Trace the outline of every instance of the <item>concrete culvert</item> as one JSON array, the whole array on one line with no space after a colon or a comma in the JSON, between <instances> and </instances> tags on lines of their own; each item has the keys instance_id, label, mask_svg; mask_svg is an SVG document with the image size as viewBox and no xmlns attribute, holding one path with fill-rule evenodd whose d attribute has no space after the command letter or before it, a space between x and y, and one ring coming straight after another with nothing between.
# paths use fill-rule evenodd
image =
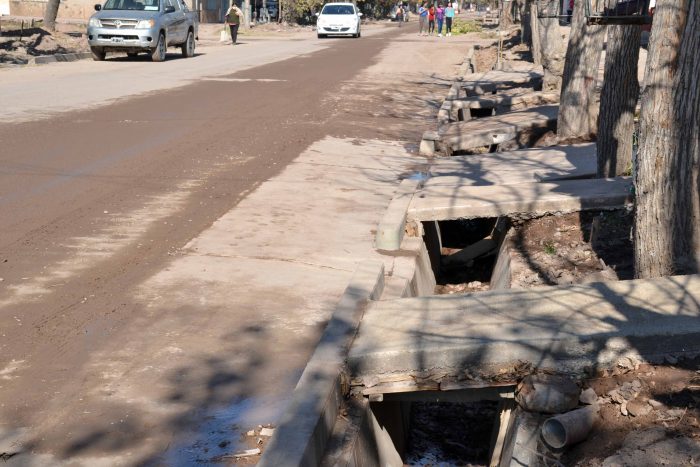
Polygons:
<instances>
[{"instance_id":1,"label":"concrete culvert","mask_svg":"<svg viewBox=\"0 0 700 467\"><path fill-rule=\"evenodd\" d=\"M575 410L547 419L544 423L541 431L543 440L553 449L560 449L577 443L584 440L588 435L597 416L597 406L591 406Z\"/></svg>"}]
</instances>

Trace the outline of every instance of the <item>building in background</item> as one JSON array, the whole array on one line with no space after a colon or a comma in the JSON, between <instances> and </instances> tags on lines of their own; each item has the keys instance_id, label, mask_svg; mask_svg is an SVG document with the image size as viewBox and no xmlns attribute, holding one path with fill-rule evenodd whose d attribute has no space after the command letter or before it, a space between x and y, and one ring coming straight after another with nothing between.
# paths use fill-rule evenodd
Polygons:
<instances>
[{"instance_id":1,"label":"building in background","mask_svg":"<svg viewBox=\"0 0 700 467\"><path fill-rule=\"evenodd\" d=\"M226 12L230 5L231 0L184 0L193 11L200 11L200 21L204 23L222 23ZM48 0L0 0L0 14L8 15L38 17L42 17ZM104 0L61 0L58 15L58 19L68 19L87 20L94 12L94 3L104 3ZM262 18L263 0L251 0L251 19ZM279 9L277 0L266 0L266 4L271 20L276 20ZM236 0L237 5L242 8L243 0Z\"/></svg>"}]
</instances>

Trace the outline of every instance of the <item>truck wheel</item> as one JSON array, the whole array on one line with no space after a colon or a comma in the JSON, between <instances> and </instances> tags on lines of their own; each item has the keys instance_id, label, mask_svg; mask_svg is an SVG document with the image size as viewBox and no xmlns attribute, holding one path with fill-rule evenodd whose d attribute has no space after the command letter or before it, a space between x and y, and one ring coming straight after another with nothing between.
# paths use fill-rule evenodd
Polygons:
<instances>
[{"instance_id":1,"label":"truck wheel","mask_svg":"<svg viewBox=\"0 0 700 467\"><path fill-rule=\"evenodd\" d=\"M195 46L195 41L193 32L190 30L188 33L186 41L182 45L182 54L184 58L189 58L194 56Z\"/></svg>"},{"instance_id":2,"label":"truck wheel","mask_svg":"<svg viewBox=\"0 0 700 467\"><path fill-rule=\"evenodd\" d=\"M127 52L127 56L130 58L136 58L138 55L138 53L136 52Z\"/></svg>"},{"instance_id":3,"label":"truck wheel","mask_svg":"<svg viewBox=\"0 0 700 467\"><path fill-rule=\"evenodd\" d=\"M151 58L153 62L161 62L165 60L167 49L165 34L161 32L158 37L158 41L155 48L151 52Z\"/></svg>"},{"instance_id":4,"label":"truck wheel","mask_svg":"<svg viewBox=\"0 0 700 467\"><path fill-rule=\"evenodd\" d=\"M101 48L95 47L91 47L91 51L92 57L94 61L104 61L106 57L106 52Z\"/></svg>"}]
</instances>

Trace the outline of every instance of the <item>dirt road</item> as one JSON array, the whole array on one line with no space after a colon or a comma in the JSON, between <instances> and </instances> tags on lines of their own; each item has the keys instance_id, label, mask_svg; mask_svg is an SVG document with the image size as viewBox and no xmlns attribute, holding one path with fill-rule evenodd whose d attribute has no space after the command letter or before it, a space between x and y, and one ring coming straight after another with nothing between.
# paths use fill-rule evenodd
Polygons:
<instances>
[{"instance_id":1,"label":"dirt road","mask_svg":"<svg viewBox=\"0 0 700 467\"><path fill-rule=\"evenodd\" d=\"M231 412L243 411L262 384L290 391L324 324L322 317L297 328L294 323L270 337L259 319L266 307L295 305L279 284L253 304L250 297L206 289L206 279L194 298L205 312L191 316L183 298L142 291L144 282L162 279L177 290L193 286L167 278L183 248L267 180L279 173L313 143L329 135L354 141L360 138L417 138L421 130L420 111L433 115L436 105L398 99L386 101L396 77L380 82L366 79L367 70L393 66L379 63L387 52L412 47L405 27L401 37L395 28L358 40L329 41L330 47L311 54L197 82L177 89L152 93L91 110L71 111L42 121L0 124L0 218L4 219L0 241L0 454L17 445L16 465L43 465L78 460L85 465L155 463L175 465L212 461L211 447L184 440L189 432L219 431L223 451L244 426L207 425L205 410L225 404ZM184 350L169 344L169 338L184 335L202 351L198 364L166 372L148 361L175 359ZM285 399L271 398L255 405L264 409L257 419L273 421ZM255 222L273 231L291 213L270 211ZM226 269L197 265L192 277L229 274ZM229 303L224 323L210 302ZM112 397L135 380L139 383L128 397ZM437 61L444 70L454 65L457 53ZM335 280L339 285L353 270L341 265ZM328 311L337 296L319 297ZM414 81L414 89L429 91L430 83ZM415 119L410 132L402 119ZM245 275L234 284L245 290ZM425 53L421 63L431 63L431 53ZM177 416L172 416L164 406L177 408ZM238 251L239 256L254 255L256 251ZM139 403L153 410L139 413ZM251 246L261 235L251 233ZM410 77L427 77L421 70ZM225 421L239 421L234 414Z\"/></svg>"}]
</instances>

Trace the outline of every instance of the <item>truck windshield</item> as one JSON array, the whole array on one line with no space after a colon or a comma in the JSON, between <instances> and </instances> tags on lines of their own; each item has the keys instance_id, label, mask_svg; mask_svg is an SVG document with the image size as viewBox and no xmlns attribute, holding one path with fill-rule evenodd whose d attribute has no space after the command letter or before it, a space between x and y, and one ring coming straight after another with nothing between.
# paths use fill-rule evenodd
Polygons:
<instances>
[{"instance_id":1,"label":"truck windshield","mask_svg":"<svg viewBox=\"0 0 700 467\"><path fill-rule=\"evenodd\" d=\"M330 4L325 6L322 11L322 14L329 15L354 15L354 10L353 6L349 5L334 5Z\"/></svg>"},{"instance_id":2,"label":"truck windshield","mask_svg":"<svg viewBox=\"0 0 700 467\"><path fill-rule=\"evenodd\" d=\"M136 10L159 11L159 0L107 0L102 10Z\"/></svg>"}]
</instances>

